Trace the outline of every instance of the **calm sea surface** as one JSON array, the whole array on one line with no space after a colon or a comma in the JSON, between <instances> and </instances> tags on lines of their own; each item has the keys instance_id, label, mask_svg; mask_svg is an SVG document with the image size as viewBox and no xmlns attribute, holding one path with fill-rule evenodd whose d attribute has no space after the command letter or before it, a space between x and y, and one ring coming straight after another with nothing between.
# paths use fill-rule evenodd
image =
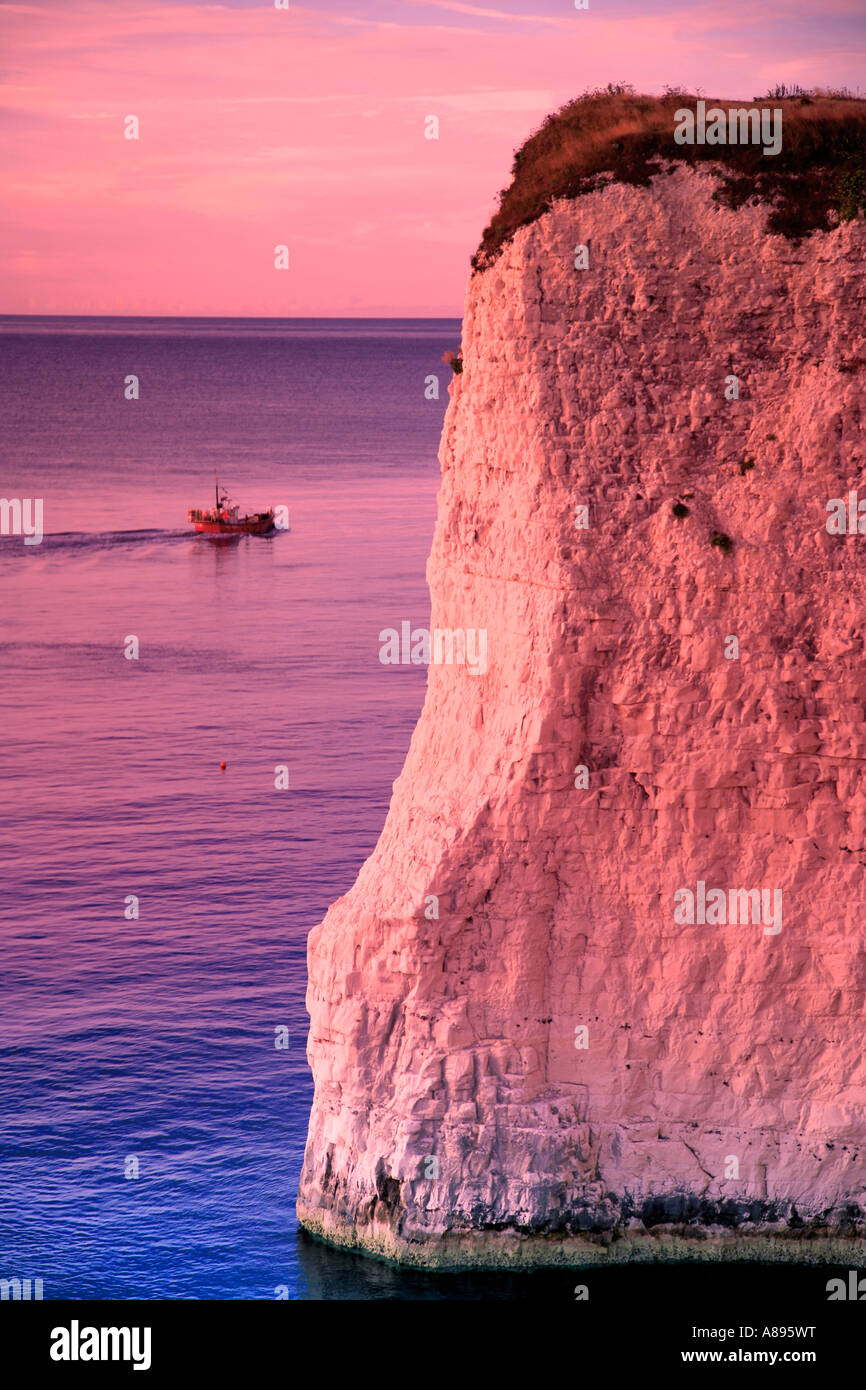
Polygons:
<instances>
[{"instance_id":1,"label":"calm sea surface","mask_svg":"<svg viewBox=\"0 0 866 1390\"><path fill-rule=\"evenodd\" d=\"M424 697L425 671L379 664L379 629L429 621L425 576L439 477L437 450L450 373L440 356L459 342L457 321L0 320L0 496L44 499L44 543L0 538L0 999L0 1277L42 1277L47 1297L271 1298L280 1284L294 1297L412 1296L413 1280L299 1238L294 1206L312 1089L305 1053L305 938L374 847ZM291 533L219 543L187 534L186 508L210 504L216 472L243 509L283 503L290 511ZM425 376L441 379L441 400L425 400ZM275 789L275 766L288 766L290 790ZM137 375L141 398L125 400L124 380ZM127 637L138 637L139 660L124 659ZM275 1028L288 1028L289 1048L275 1049ZM129 894L139 898L138 920L125 917Z\"/></svg>"}]
</instances>

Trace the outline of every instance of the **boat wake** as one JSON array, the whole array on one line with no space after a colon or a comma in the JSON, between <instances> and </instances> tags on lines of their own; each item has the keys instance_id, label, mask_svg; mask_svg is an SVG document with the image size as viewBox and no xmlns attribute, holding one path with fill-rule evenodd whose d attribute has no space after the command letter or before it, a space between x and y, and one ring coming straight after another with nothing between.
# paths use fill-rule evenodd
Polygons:
<instances>
[{"instance_id":1,"label":"boat wake","mask_svg":"<svg viewBox=\"0 0 866 1390\"><path fill-rule=\"evenodd\" d=\"M25 546L21 536L0 536L0 555L30 551L43 554L69 551L80 553L151 544L173 544L193 538L189 529L169 529L153 528L106 532L70 532L45 534L38 546L34 545Z\"/></svg>"}]
</instances>

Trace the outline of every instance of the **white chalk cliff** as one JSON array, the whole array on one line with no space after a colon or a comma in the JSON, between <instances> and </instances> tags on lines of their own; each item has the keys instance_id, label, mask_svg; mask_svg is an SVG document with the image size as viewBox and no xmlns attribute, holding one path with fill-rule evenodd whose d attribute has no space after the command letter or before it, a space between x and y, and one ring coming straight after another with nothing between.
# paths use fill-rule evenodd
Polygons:
<instances>
[{"instance_id":1,"label":"white chalk cliff","mask_svg":"<svg viewBox=\"0 0 866 1390\"><path fill-rule=\"evenodd\" d=\"M488 670L431 664L426 701L376 850L309 939L309 1056L316 1087L297 1211L305 1228L327 1239L407 1262L437 1267L545 1264L592 1259L715 1256L748 1250L790 1259L853 1248L866 1235L866 950L866 787L865 536L828 533L827 501L866 491L863 420L866 373L866 225L858 217L798 242L768 233L766 205L721 206L713 168L668 165L645 188L614 182L554 206L520 231L467 287L460 375L454 375L441 444L442 483L428 576L434 629L487 629ZM757 922L677 921L678 890L782 890L781 930ZM576 246L588 246L588 268L575 269Z\"/></svg>"}]
</instances>

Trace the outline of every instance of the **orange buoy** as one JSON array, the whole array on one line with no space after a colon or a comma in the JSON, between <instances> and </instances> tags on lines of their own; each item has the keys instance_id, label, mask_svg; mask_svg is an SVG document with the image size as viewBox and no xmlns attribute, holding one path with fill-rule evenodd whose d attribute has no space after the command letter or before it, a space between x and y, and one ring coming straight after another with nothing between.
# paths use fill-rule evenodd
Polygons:
<instances>
[{"instance_id":1,"label":"orange buoy","mask_svg":"<svg viewBox=\"0 0 866 1390\"><path fill-rule=\"evenodd\" d=\"M226 770L227 764L225 760L220 761L220 770L224 772Z\"/></svg>"}]
</instances>

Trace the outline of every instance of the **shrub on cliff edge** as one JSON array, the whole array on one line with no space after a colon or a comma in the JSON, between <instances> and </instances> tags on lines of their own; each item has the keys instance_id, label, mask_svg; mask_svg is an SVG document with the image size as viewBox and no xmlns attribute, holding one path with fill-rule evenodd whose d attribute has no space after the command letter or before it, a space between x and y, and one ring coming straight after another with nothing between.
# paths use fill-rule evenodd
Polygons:
<instances>
[{"instance_id":1,"label":"shrub on cliff edge","mask_svg":"<svg viewBox=\"0 0 866 1390\"><path fill-rule=\"evenodd\" d=\"M670 89L663 97L635 94L619 89L590 92L554 112L514 155L511 184L499 194L500 203L471 262L475 271L487 269L519 228L538 219L557 198L574 198L597 187L600 175L635 185L646 185L660 170L659 160L721 165L720 201L735 209L756 195L770 206L768 230L796 239L817 230L829 231L839 218L854 216L863 199L863 150L866 143L866 100L855 96L823 93L819 88L795 97L765 98L755 101L706 99L708 105L782 107L783 141L780 153L767 157L760 145L677 145L674 141L674 111L698 99Z\"/></svg>"}]
</instances>

